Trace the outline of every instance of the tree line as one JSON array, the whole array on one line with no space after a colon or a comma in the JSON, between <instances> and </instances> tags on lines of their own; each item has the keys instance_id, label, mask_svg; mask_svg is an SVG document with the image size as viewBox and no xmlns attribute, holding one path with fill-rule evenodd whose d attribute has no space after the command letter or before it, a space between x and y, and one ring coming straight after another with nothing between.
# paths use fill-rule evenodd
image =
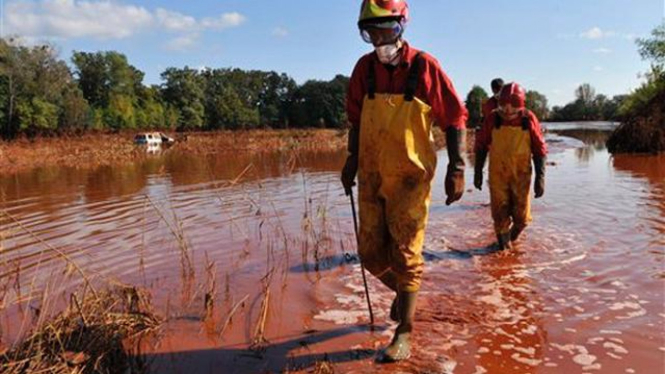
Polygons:
<instances>
[{"instance_id":1,"label":"tree line","mask_svg":"<svg viewBox=\"0 0 665 374\"><path fill-rule=\"evenodd\" d=\"M125 55L112 51L90 53L74 51L70 66L58 57L54 47L47 45L27 47L16 43L11 39L0 39L0 135L7 140L22 135L81 132L93 130L162 129L183 131L200 130L275 128L341 128L346 126L345 100L349 78L339 74L330 81L310 80L299 86L289 75L273 72L227 68L207 69L179 68L171 67L161 73L162 84L147 86L143 84L144 73L129 63ZM549 107L547 96L534 90L526 91L526 106L542 120L556 121L623 120L640 111L663 88L663 40L665 36L665 24L653 29L652 38L637 40L640 54L652 62L652 71L646 75L647 82L630 95L618 95L611 98L597 93L590 84L582 84L575 91L575 100L563 106ZM475 85L466 96L466 104L469 114L469 127L480 126L482 103L489 98L482 86Z\"/></svg>"},{"instance_id":2,"label":"tree line","mask_svg":"<svg viewBox=\"0 0 665 374\"><path fill-rule=\"evenodd\" d=\"M54 47L47 45L29 47L15 43L10 39L0 39L0 132L6 140L22 135L79 132L93 130L166 129L179 131L200 130L271 128L340 128L346 124L344 103L349 78L339 75L329 81L310 80L299 86L289 75L273 72L224 68L217 69L169 68L161 73L162 84L147 86L143 84L144 73L129 63L125 55L112 51L90 53L74 51L70 66L58 57Z\"/></svg>"}]
</instances>

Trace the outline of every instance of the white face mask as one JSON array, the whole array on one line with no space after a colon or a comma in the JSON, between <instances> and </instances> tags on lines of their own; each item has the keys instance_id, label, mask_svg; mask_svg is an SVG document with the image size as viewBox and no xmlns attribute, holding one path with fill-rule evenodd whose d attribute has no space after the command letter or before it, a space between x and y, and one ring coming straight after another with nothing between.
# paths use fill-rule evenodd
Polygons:
<instances>
[{"instance_id":1,"label":"white face mask","mask_svg":"<svg viewBox=\"0 0 665 374\"><path fill-rule=\"evenodd\" d=\"M397 43L393 44L389 44L376 47L374 47L380 62L384 64L389 64L396 65L399 63L401 43Z\"/></svg>"}]
</instances>

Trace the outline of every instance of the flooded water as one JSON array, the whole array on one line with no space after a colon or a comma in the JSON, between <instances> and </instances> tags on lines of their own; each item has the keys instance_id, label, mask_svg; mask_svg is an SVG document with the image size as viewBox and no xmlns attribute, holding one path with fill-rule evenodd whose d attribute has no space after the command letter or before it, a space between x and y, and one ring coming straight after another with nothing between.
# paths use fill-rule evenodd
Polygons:
<instances>
[{"instance_id":1,"label":"flooded water","mask_svg":"<svg viewBox=\"0 0 665 374\"><path fill-rule=\"evenodd\" d=\"M471 190L472 168L467 168L467 190L461 202L447 208L444 203L445 150L441 152L425 248L427 268L416 317L415 356L407 363L379 366L372 361L376 351L390 340L393 327L385 316L392 298L390 292L373 279L368 279L377 326L370 330L360 270L356 258L350 205L337 180L345 152L302 154L286 153L198 157L166 152L139 164L94 170L46 169L1 178L0 257L1 336L7 346L66 302L65 293L86 280L93 284L132 284L149 288L157 312L167 317L165 327L141 349L151 373L212 373L309 372L324 359L332 361L337 373L661 373L665 371L665 156L610 156L604 146L611 123L547 124L550 153L545 197L533 202L534 221L513 251L495 252L488 191ZM206 318L204 294L214 295L214 309Z\"/></svg>"}]
</instances>

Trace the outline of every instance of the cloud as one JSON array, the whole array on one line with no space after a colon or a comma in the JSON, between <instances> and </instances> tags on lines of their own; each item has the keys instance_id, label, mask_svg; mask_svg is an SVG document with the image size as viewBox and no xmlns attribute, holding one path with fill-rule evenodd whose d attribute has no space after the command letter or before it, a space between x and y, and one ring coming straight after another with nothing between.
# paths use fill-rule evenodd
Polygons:
<instances>
[{"instance_id":1,"label":"cloud","mask_svg":"<svg viewBox=\"0 0 665 374\"><path fill-rule=\"evenodd\" d=\"M219 16L200 19L184 14L161 8L151 11L141 6L120 3L110 0L16 0L7 4L5 9L7 30L11 33L26 38L66 39L73 38L120 39L128 38L147 31L165 31L182 34L167 43L170 47L178 49L185 46L194 44L200 32L207 29L219 30L238 26L245 22L246 17L237 12L225 13Z\"/></svg>"},{"instance_id":2,"label":"cloud","mask_svg":"<svg viewBox=\"0 0 665 374\"><path fill-rule=\"evenodd\" d=\"M184 15L180 13L167 10L162 8L158 8L155 13L158 23L165 28L169 30L178 31L189 31L197 27L197 23L196 19L190 16Z\"/></svg>"},{"instance_id":3,"label":"cloud","mask_svg":"<svg viewBox=\"0 0 665 374\"><path fill-rule=\"evenodd\" d=\"M594 40L610 37L616 35L616 33L612 31L604 31L600 28L598 27L594 27L580 34L581 39L582 38Z\"/></svg>"},{"instance_id":4,"label":"cloud","mask_svg":"<svg viewBox=\"0 0 665 374\"><path fill-rule=\"evenodd\" d=\"M285 37L289 35L289 31L286 29L282 27L277 27L272 31L272 35L277 37L281 37L281 38Z\"/></svg>"},{"instance_id":5,"label":"cloud","mask_svg":"<svg viewBox=\"0 0 665 374\"><path fill-rule=\"evenodd\" d=\"M594 53L601 54L608 54L612 53L612 50L607 48L601 47L602 48L597 48L593 50Z\"/></svg>"},{"instance_id":6,"label":"cloud","mask_svg":"<svg viewBox=\"0 0 665 374\"><path fill-rule=\"evenodd\" d=\"M235 12L232 13L225 13L216 18L205 18L201 21L201 25L206 28L215 29L220 30L239 26L246 21L246 17L239 13Z\"/></svg>"},{"instance_id":7,"label":"cloud","mask_svg":"<svg viewBox=\"0 0 665 374\"><path fill-rule=\"evenodd\" d=\"M100 1L92 2L68 0L45 0L37 2L14 2L6 5L6 20L8 28L12 33L25 37L50 38L66 38L89 37L101 39L119 39L128 37L150 26L153 20L153 15L143 7L118 4L107 1Z\"/></svg>"},{"instance_id":8,"label":"cloud","mask_svg":"<svg viewBox=\"0 0 665 374\"><path fill-rule=\"evenodd\" d=\"M593 70L596 72L600 72L604 71L604 68L601 66L594 66Z\"/></svg>"}]
</instances>

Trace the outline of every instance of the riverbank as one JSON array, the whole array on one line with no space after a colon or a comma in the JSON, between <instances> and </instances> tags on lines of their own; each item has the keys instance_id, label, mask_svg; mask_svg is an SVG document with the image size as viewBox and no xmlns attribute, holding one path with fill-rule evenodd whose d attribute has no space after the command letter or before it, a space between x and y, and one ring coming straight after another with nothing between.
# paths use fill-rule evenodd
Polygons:
<instances>
[{"instance_id":1,"label":"riverbank","mask_svg":"<svg viewBox=\"0 0 665 374\"><path fill-rule=\"evenodd\" d=\"M635 104L625 120L623 124L616 129L609 138L607 142L607 147L610 153L614 154L625 153L648 153L655 154L661 152L665 152L665 77L664 77L632 95L639 97L634 100ZM655 92L649 99L642 102L638 101L640 96L647 96L649 91Z\"/></svg>"},{"instance_id":2,"label":"riverbank","mask_svg":"<svg viewBox=\"0 0 665 374\"><path fill-rule=\"evenodd\" d=\"M38 168L53 167L65 167L89 169L101 166L110 166L143 160L151 154L144 148L133 144L134 131L117 134L88 134L80 136L59 137L55 138L20 139L12 142L0 142L0 175L6 175ZM235 153L239 152L250 153L272 152L282 150L335 151L346 147L346 131L340 130L255 130L251 131L237 131L201 132L178 134L176 144L167 148L161 148L157 152L181 152L199 155L206 154Z\"/></svg>"}]
</instances>

